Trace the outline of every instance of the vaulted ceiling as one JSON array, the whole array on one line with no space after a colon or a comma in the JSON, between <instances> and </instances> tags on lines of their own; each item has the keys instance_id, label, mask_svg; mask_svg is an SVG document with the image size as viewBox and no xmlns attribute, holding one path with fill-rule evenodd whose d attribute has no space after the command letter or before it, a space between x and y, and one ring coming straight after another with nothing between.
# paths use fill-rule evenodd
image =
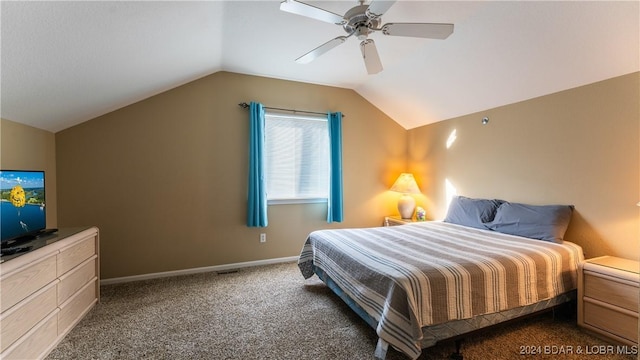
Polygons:
<instances>
[{"instance_id":1,"label":"vaulted ceiling","mask_svg":"<svg viewBox=\"0 0 640 360\"><path fill-rule=\"evenodd\" d=\"M279 1L132 2L126 1L51 2L1 1L1 101L0 114L2 118L56 132L185 83L221 70L353 89L407 129L587 84L640 70L640 2L582 1L557 2L501 1L442 2L430 1L398 1L382 16L382 22L413 22L454 23L454 33L445 40L385 36L380 31L369 36L375 40L384 70L376 75L367 75L357 39L353 37L309 64L297 64L294 59L331 39L346 34L340 26L281 11ZM357 5L357 1L305 1L309 4L340 14Z\"/></svg>"}]
</instances>

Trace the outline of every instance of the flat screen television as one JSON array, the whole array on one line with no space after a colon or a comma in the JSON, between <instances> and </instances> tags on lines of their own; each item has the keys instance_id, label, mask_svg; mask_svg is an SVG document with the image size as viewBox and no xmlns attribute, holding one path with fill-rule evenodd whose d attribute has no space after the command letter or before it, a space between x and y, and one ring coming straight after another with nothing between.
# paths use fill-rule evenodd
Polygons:
<instances>
[{"instance_id":1,"label":"flat screen television","mask_svg":"<svg viewBox=\"0 0 640 360\"><path fill-rule=\"evenodd\" d=\"M18 240L31 238L46 228L45 187L45 171L4 170L0 170L0 189L1 197L0 220L0 231L1 243L3 246Z\"/></svg>"}]
</instances>

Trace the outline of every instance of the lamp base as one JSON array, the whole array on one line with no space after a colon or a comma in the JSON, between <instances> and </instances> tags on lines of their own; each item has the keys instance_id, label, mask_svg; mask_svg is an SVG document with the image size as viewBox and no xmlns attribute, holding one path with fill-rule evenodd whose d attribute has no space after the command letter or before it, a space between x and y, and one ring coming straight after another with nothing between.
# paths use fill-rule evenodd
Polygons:
<instances>
[{"instance_id":1,"label":"lamp base","mask_svg":"<svg viewBox=\"0 0 640 360\"><path fill-rule=\"evenodd\" d=\"M398 209L402 219L412 219L414 213L415 207L415 199L407 194L403 194L398 201Z\"/></svg>"}]
</instances>

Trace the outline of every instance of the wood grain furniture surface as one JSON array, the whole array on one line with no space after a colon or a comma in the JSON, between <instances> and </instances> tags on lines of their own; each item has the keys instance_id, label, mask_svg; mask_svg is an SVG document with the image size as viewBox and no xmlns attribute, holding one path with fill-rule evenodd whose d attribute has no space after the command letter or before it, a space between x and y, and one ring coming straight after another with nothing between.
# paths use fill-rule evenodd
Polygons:
<instances>
[{"instance_id":1,"label":"wood grain furniture surface","mask_svg":"<svg viewBox=\"0 0 640 360\"><path fill-rule=\"evenodd\" d=\"M586 260L580 267L578 289L578 325L590 332L615 342L630 345L638 345L638 314L640 291L640 262L611 256L603 256Z\"/></svg>"},{"instance_id":2,"label":"wood grain furniture surface","mask_svg":"<svg viewBox=\"0 0 640 360\"><path fill-rule=\"evenodd\" d=\"M83 229L61 230L50 242L0 264L0 359L40 359L46 356L99 300L99 237L97 227Z\"/></svg>"},{"instance_id":3,"label":"wood grain furniture surface","mask_svg":"<svg viewBox=\"0 0 640 360\"><path fill-rule=\"evenodd\" d=\"M414 218L410 219L404 219L400 216L386 216L383 223L383 226L394 226L403 225L416 222L418 221Z\"/></svg>"}]
</instances>

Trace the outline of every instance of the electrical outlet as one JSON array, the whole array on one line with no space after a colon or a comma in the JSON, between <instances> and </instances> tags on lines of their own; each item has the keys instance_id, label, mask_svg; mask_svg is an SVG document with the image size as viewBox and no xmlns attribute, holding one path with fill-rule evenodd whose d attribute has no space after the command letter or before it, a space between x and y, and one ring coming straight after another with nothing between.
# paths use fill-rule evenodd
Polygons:
<instances>
[{"instance_id":1,"label":"electrical outlet","mask_svg":"<svg viewBox=\"0 0 640 360\"><path fill-rule=\"evenodd\" d=\"M265 243L266 241L266 233L261 233L260 236L260 243Z\"/></svg>"}]
</instances>

